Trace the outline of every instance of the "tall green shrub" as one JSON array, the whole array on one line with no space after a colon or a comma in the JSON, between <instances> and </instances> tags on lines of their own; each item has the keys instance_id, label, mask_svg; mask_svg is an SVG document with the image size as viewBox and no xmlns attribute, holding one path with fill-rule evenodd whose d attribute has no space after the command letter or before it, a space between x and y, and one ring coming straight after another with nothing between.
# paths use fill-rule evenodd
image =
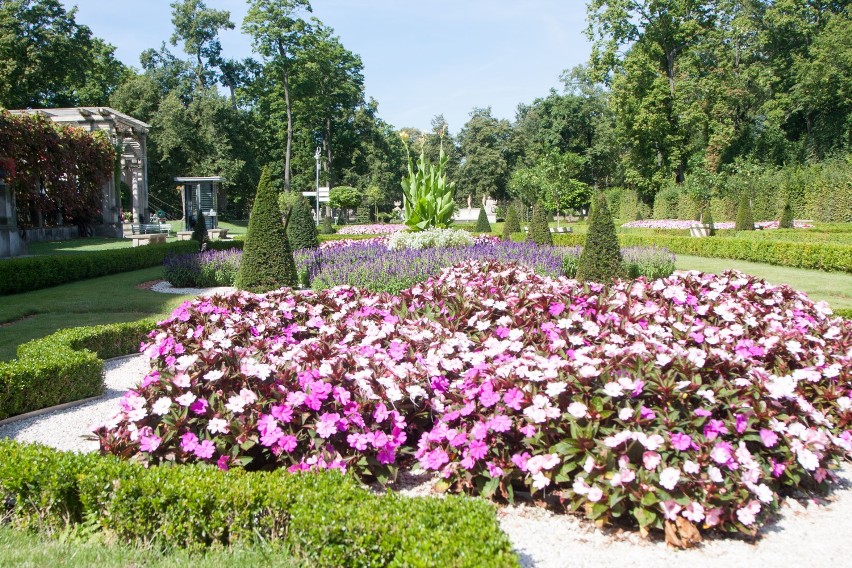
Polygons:
<instances>
[{"instance_id":1,"label":"tall green shrub","mask_svg":"<svg viewBox=\"0 0 852 568\"><path fill-rule=\"evenodd\" d=\"M319 230L319 234L329 235L334 234L335 231L331 217L325 216L322 219Z\"/></svg>"},{"instance_id":2,"label":"tall green shrub","mask_svg":"<svg viewBox=\"0 0 852 568\"><path fill-rule=\"evenodd\" d=\"M356 224L370 224L370 208L367 204L362 204L357 207L356 212L356 218L355 220Z\"/></svg>"},{"instance_id":3,"label":"tall green shrub","mask_svg":"<svg viewBox=\"0 0 852 568\"><path fill-rule=\"evenodd\" d=\"M194 241L198 242L199 248L203 247L204 243L208 242L209 238L206 226L206 220L200 207L197 212L196 221L191 238Z\"/></svg>"},{"instance_id":4,"label":"tall green shrub","mask_svg":"<svg viewBox=\"0 0 852 568\"><path fill-rule=\"evenodd\" d=\"M794 217L792 208L791 204L788 199L785 203L779 222L779 228L784 229L792 229L794 226Z\"/></svg>"},{"instance_id":5,"label":"tall green shrub","mask_svg":"<svg viewBox=\"0 0 852 568\"><path fill-rule=\"evenodd\" d=\"M755 230L754 220L749 195L747 191L742 191L740 194L737 212L735 229L738 231L748 231Z\"/></svg>"},{"instance_id":6,"label":"tall green shrub","mask_svg":"<svg viewBox=\"0 0 852 568\"><path fill-rule=\"evenodd\" d=\"M518 216L517 209L514 204L510 204L507 209L507 213L503 228L502 238L507 241L511 240L511 235L514 233L519 233L521 229Z\"/></svg>"},{"instance_id":7,"label":"tall green shrub","mask_svg":"<svg viewBox=\"0 0 852 568\"><path fill-rule=\"evenodd\" d=\"M317 248L319 245L317 234L317 229L313 220L312 209L309 202L300 196L295 202L292 208L288 222L287 235L292 251L310 248Z\"/></svg>"},{"instance_id":8,"label":"tall green shrub","mask_svg":"<svg viewBox=\"0 0 852 568\"><path fill-rule=\"evenodd\" d=\"M275 191L271 186L269 168L265 167L261 176L252 210L245 241L243 257L239 275L236 284L238 288L258 292L266 291L285 286L293 287L298 283L294 258L287 236L286 226L282 224Z\"/></svg>"},{"instance_id":9,"label":"tall green shrub","mask_svg":"<svg viewBox=\"0 0 852 568\"><path fill-rule=\"evenodd\" d=\"M716 231L712 213L712 209L708 204L703 211L703 223L709 227L709 236L716 236Z\"/></svg>"},{"instance_id":10,"label":"tall green shrub","mask_svg":"<svg viewBox=\"0 0 852 568\"><path fill-rule=\"evenodd\" d=\"M577 279L583 281L590 281L602 283L607 283L614 278L624 277L626 273L614 223L604 193L599 191L595 198L590 215L590 225L577 270Z\"/></svg>"},{"instance_id":11,"label":"tall green shrub","mask_svg":"<svg viewBox=\"0 0 852 568\"><path fill-rule=\"evenodd\" d=\"M484 207L481 207L480 210L475 229L475 232L482 233L490 233L492 229L490 224Z\"/></svg>"},{"instance_id":12,"label":"tall green shrub","mask_svg":"<svg viewBox=\"0 0 852 568\"><path fill-rule=\"evenodd\" d=\"M452 225L455 208L454 196L456 183L447 181L446 173L448 158L441 143L438 165L430 164L423 148L415 167L405 143L408 160L408 174L402 181L404 213L405 223L411 231L421 231L432 228L446 228Z\"/></svg>"},{"instance_id":13,"label":"tall green shrub","mask_svg":"<svg viewBox=\"0 0 852 568\"><path fill-rule=\"evenodd\" d=\"M533 210L533 214L529 229L529 239L540 245L553 245L552 236L550 232L546 213L540 204L536 204Z\"/></svg>"}]
</instances>

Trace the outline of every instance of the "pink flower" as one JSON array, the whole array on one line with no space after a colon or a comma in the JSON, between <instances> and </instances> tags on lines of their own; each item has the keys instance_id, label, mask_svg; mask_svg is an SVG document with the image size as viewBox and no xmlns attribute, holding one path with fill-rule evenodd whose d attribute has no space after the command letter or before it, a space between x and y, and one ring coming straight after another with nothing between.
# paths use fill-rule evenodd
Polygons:
<instances>
[{"instance_id":1,"label":"pink flower","mask_svg":"<svg viewBox=\"0 0 852 568\"><path fill-rule=\"evenodd\" d=\"M504 393L503 398L504 402L506 406L515 410L521 410L524 399L524 395L522 391L517 388L513 387Z\"/></svg>"},{"instance_id":2,"label":"pink flower","mask_svg":"<svg viewBox=\"0 0 852 568\"><path fill-rule=\"evenodd\" d=\"M692 502L682 511L682 516L694 523L698 523L702 521L705 517L704 509L701 504L696 502Z\"/></svg>"},{"instance_id":3,"label":"pink flower","mask_svg":"<svg viewBox=\"0 0 852 568\"><path fill-rule=\"evenodd\" d=\"M190 410L197 415L201 415L205 414L209 404L206 400L202 399L198 399L190 406Z\"/></svg>"},{"instance_id":4,"label":"pink flower","mask_svg":"<svg viewBox=\"0 0 852 568\"><path fill-rule=\"evenodd\" d=\"M209 440L204 440L195 448L194 452L195 456L201 459L207 459L211 458L214 454L215 450L215 445Z\"/></svg>"},{"instance_id":5,"label":"pink flower","mask_svg":"<svg viewBox=\"0 0 852 568\"><path fill-rule=\"evenodd\" d=\"M317 424L316 429L317 435L325 439L337 433L338 429L337 423L340 419L340 415L337 413L325 413L320 417L320 421Z\"/></svg>"},{"instance_id":6,"label":"pink flower","mask_svg":"<svg viewBox=\"0 0 852 568\"><path fill-rule=\"evenodd\" d=\"M489 472L489 474L492 478L501 477L504 473L503 469L496 465L491 462L486 462L486 466Z\"/></svg>"},{"instance_id":7,"label":"pink flower","mask_svg":"<svg viewBox=\"0 0 852 568\"><path fill-rule=\"evenodd\" d=\"M278 441L279 446L285 451L289 453L296 449L297 444L297 440L295 436L291 435L283 435Z\"/></svg>"},{"instance_id":8,"label":"pink flower","mask_svg":"<svg viewBox=\"0 0 852 568\"><path fill-rule=\"evenodd\" d=\"M775 446L778 441L778 435L774 431L766 429L761 429L759 432L760 437L764 445L769 448Z\"/></svg>"},{"instance_id":9,"label":"pink flower","mask_svg":"<svg viewBox=\"0 0 852 568\"><path fill-rule=\"evenodd\" d=\"M761 504L756 500L751 500L747 505L737 510L736 514L739 520L743 525L750 526L755 522L756 516L761 510Z\"/></svg>"},{"instance_id":10,"label":"pink flower","mask_svg":"<svg viewBox=\"0 0 852 568\"><path fill-rule=\"evenodd\" d=\"M488 445L481 441L475 440L469 444L469 450L471 457L478 460L484 458L488 451Z\"/></svg>"},{"instance_id":11,"label":"pink flower","mask_svg":"<svg viewBox=\"0 0 852 568\"><path fill-rule=\"evenodd\" d=\"M690 449L693 443L692 439L689 435L681 433L675 433L670 436L671 443L674 448L680 451L685 451Z\"/></svg>"},{"instance_id":12,"label":"pink flower","mask_svg":"<svg viewBox=\"0 0 852 568\"><path fill-rule=\"evenodd\" d=\"M193 432L187 432L181 436L181 449L186 452L193 452L198 445L198 438Z\"/></svg>"},{"instance_id":13,"label":"pink flower","mask_svg":"<svg viewBox=\"0 0 852 568\"><path fill-rule=\"evenodd\" d=\"M151 453L157 450L162 440L161 438L153 434L141 436L140 441L140 451Z\"/></svg>"},{"instance_id":14,"label":"pink flower","mask_svg":"<svg viewBox=\"0 0 852 568\"><path fill-rule=\"evenodd\" d=\"M668 501L661 502L660 505L663 511L665 518L672 521L676 520L678 514L683 508L673 500L666 500Z\"/></svg>"},{"instance_id":15,"label":"pink flower","mask_svg":"<svg viewBox=\"0 0 852 568\"><path fill-rule=\"evenodd\" d=\"M705 426L704 431L704 435L707 440L712 441L716 439L720 435L728 434L728 429L721 420L711 419Z\"/></svg>"},{"instance_id":16,"label":"pink flower","mask_svg":"<svg viewBox=\"0 0 852 568\"><path fill-rule=\"evenodd\" d=\"M226 455L222 455L217 462L217 466L220 470L227 471L229 468L229 464L230 458Z\"/></svg>"},{"instance_id":17,"label":"pink flower","mask_svg":"<svg viewBox=\"0 0 852 568\"><path fill-rule=\"evenodd\" d=\"M497 415L490 420L488 424L489 426L494 432L501 433L508 431L512 425L512 421L507 416L503 415Z\"/></svg>"},{"instance_id":18,"label":"pink flower","mask_svg":"<svg viewBox=\"0 0 852 568\"><path fill-rule=\"evenodd\" d=\"M528 461L531 456L529 452L524 452L521 454L515 454L511 456L511 460L519 469L523 471L527 471L527 465Z\"/></svg>"},{"instance_id":19,"label":"pink flower","mask_svg":"<svg viewBox=\"0 0 852 568\"><path fill-rule=\"evenodd\" d=\"M426 470L438 470L440 467L449 462L449 457L442 448L437 448L432 451L427 453L421 461L421 463Z\"/></svg>"}]
</instances>

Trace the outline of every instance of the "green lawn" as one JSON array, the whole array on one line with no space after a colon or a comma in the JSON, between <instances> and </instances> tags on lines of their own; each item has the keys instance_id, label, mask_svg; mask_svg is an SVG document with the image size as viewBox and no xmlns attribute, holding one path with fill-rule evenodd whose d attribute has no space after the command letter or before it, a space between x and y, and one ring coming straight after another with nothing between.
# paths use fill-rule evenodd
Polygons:
<instances>
[{"instance_id":1,"label":"green lawn","mask_svg":"<svg viewBox=\"0 0 852 568\"><path fill-rule=\"evenodd\" d=\"M37 291L0 297L0 361L14 358L17 345L44 336L66 327L84 326L138 320L148 316L166 314L189 297L164 294L135 288L141 283L162 278L162 268L155 267L73 283Z\"/></svg>"},{"instance_id":2,"label":"green lawn","mask_svg":"<svg viewBox=\"0 0 852 568\"><path fill-rule=\"evenodd\" d=\"M786 284L805 293L814 300L824 300L833 308L852 309L852 274L838 273L829 273L820 271L769 265L744 261L677 255L676 268L686 270L698 270L706 272L719 273L729 269L735 269L764 279L774 284Z\"/></svg>"},{"instance_id":3,"label":"green lawn","mask_svg":"<svg viewBox=\"0 0 852 568\"><path fill-rule=\"evenodd\" d=\"M150 547L112 544L98 541L87 541L72 534L62 534L55 538L0 526L0 567L38 567L49 566L58 568L71 567L114 568L123 567L155 567L160 568L183 567L222 567L226 566L255 567L294 567L302 565L280 546L270 544L212 550L205 554L193 553L182 550L167 552L158 551Z\"/></svg>"}]
</instances>

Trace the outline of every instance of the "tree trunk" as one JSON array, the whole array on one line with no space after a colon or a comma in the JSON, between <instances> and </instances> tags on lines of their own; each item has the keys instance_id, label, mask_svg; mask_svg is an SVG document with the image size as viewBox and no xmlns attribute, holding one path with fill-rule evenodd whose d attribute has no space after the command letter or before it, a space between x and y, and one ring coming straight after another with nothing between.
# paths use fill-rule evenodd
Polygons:
<instances>
[{"instance_id":1,"label":"tree trunk","mask_svg":"<svg viewBox=\"0 0 852 568\"><path fill-rule=\"evenodd\" d=\"M329 187L333 187L333 161L332 138L333 134L332 129L332 122L330 117L327 117L325 123L325 134L323 142L326 156L326 166L328 174L327 178Z\"/></svg>"},{"instance_id":2,"label":"tree trunk","mask_svg":"<svg viewBox=\"0 0 852 568\"><path fill-rule=\"evenodd\" d=\"M283 69L283 83L285 99L285 104L287 120L287 133L285 155L284 184L285 191L290 191L291 169L292 135L293 128L292 113L289 84L289 69L287 63L287 56L286 51L283 46L279 45L278 50L281 57Z\"/></svg>"}]
</instances>

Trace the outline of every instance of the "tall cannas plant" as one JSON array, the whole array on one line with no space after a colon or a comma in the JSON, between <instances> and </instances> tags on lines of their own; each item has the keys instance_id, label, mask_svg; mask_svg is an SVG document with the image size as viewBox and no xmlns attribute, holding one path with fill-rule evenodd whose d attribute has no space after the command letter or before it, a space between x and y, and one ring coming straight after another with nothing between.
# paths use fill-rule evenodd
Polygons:
<instances>
[{"instance_id":1,"label":"tall cannas plant","mask_svg":"<svg viewBox=\"0 0 852 568\"><path fill-rule=\"evenodd\" d=\"M411 231L421 231L431 228L447 228L453 223L452 216L455 209L454 197L455 191L455 182L446 182L446 166L448 159L441 144L438 165L430 164L425 155L425 148L421 148L416 170L410 155L406 139L403 137L408 157L408 176L402 180L405 222Z\"/></svg>"}]
</instances>

